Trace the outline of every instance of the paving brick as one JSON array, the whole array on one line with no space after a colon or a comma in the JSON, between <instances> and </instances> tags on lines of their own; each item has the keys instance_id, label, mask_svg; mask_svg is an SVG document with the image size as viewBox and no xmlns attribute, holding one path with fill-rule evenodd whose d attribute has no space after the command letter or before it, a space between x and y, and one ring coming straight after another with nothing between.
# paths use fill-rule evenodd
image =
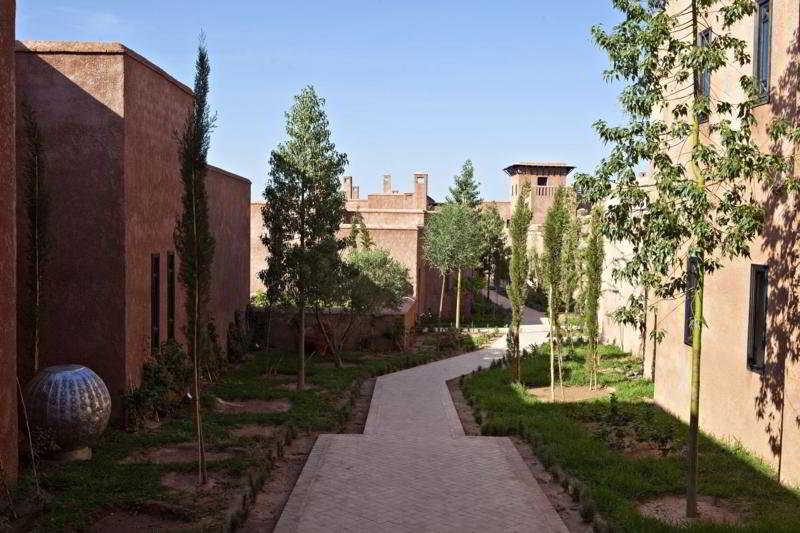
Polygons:
<instances>
[{"instance_id":1,"label":"paving brick","mask_svg":"<svg viewBox=\"0 0 800 533\"><path fill-rule=\"evenodd\" d=\"M566 532L566 528L508 438L465 436L445 381L486 366L505 353L505 339L501 338L486 349L380 377L376 384L364 435L320 435L276 527L275 532L308 532L357 531L361 532L480 531L523 531ZM533 323L522 330L523 345L545 341L544 328Z\"/></svg>"}]
</instances>

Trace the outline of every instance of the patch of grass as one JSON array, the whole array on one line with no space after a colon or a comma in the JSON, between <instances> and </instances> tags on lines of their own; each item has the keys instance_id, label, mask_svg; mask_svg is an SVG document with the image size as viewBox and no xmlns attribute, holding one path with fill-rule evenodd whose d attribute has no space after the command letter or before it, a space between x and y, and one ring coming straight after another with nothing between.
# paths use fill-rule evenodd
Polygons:
<instances>
[{"instance_id":1,"label":"patch of grass","mask_svg":"<svg viewBox=\"0 0 800 533\"><path fill-rule=\"evenodd\" d=\"M314 357L309 359L306 381L317 388L301 391L288 390L280 386L295 381L288 375L296 373L297 357L293 354L276 352L251 354L237 366L229 368L217 382L207 387L202 397L204 429L207 446L236 453L232 458L207 463L210 471L224 471L236 481L255 465L266 463L283 436L296 430L335 431L348 419L351 407L350 399L363 380L378 375L415 366L475 349L490 339L488 335L473 336L452 332L425 334L419 338L418 348L408 353L344 353L345 368L338 369ZM131 454L144 449L194 441L194 431L188 403L178 406L174 417L166 419L156 428L131 433L112 428L107 431L96 446L91 461L69 463L45 469L41 474L42 487L50 497L44 512L36 521L37 527L44 530L79 530L87 528L107 511L113 509L136 511L149 501L159 501L182 507L190 516L201 517L212 511L221 519L222 511L204 506L192 495L180 494L161 487L161 476L169 472L190 473L196 470L195 462L162 464L120 462ZM288 399L291 406L287 412L225 413L214 411L215 397L230 401ZM249 424L277 426L274 439L243 439L232 435L231 430ZM31 497L33 490L31 479L23 477L15 489L15 500L20 501ZM221 510L227 503L220 500Z\"/></svg>"},{"instance_id":2,"label":"patch of grass","mask_svg":"<svg viewBox=\"0 0 800 533\"><path fill-rule=\"evenodd\" d=\"M734 528L697 523L680 529L640 515L636 509L637 502L664 495L682 495L685 490L685 453L686 425L653 403L653 385L643 380L626 377L640 365L635 359L613 347L604 345L600 383L615 388L614 396L592 401L552 404L538 401L528 394L525 387L511 384L508 369L498 367L465 378L463 384L465 396L482 418L482 431L487 434L516 434L527 440L545 465L565 472L583 483L593 505L615 531L729 531ZM800 493L777 484L774 474L765 464L739 448L733 448L704 435L700 442L700 494L729 499L748 511L743 529L749 531L798 531L797 510L800 506ZM522 362L523 380L528 386L549 385L549 357L545 346ZM585 347L578 347L576 354L565 361L565 385L584 385L588 383L584 363ZM665 453L631 454L627 444L664 446Z\"/></svg>"}]
</instances>

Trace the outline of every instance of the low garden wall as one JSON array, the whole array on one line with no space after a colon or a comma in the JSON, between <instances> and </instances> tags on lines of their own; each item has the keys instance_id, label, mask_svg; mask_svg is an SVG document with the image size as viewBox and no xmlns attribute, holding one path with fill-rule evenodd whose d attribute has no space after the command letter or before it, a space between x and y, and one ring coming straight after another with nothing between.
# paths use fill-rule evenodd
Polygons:
<instances>
[{"instance_id":1,"label":"low garden wall","mask_svg":"<svg viewBox=\"0 0 800 533\"><path fill-rule=\"evenodd\" d=\"M416 302L410 298L397 310L385 310L379 314L359 317L353 325L343 345L344 351L360 351L364 350L383 351L404 351L410 349L413 339L416 322ZM296 309L273 309L270 314L269 337L269 349L293 351L298 350L299 317ZM260 349L266 346L268 311L264 308L251 307L249 311L249 325L254 342ZM306 312L306 349L308 353L327 351L325 337L313 312ZM328 331L336 331L339 335L345 328L350 315L340 310L335 309L323 312L321 319Z\"/></svg>"}]
</instances>

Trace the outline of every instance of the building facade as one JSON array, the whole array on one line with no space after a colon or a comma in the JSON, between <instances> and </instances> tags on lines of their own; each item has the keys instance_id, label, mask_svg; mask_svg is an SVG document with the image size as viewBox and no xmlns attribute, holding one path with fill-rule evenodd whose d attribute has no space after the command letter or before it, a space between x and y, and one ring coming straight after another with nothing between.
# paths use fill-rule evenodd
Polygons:
<instances>
[{"instance_id":1,"label":"building facade","mask_svg":"<svg viewBox=\"0 0 800 533\"><path fill-rule=\"evenodd\" d=\"M12 480L17 474L17 400L16 371L16 212L15 137L15 78L14 73L15 11L15 0L0 0L0 475Z\"/></svg>"},{"instance_id":2,"label":"building facade","mask_svg":"<svg viewBox=\"0 0 800 533\"><path fill-rule=\"evenodd\" d=\"M717 438L741 444L774 468L782 482L789 485L800 485L800 321L800 220L797 216L798 200L796 195L785 196L757 188L752 194L767 206L764 233L751 244L749 257L724 262L722 268L705 278L703 348L700 375L700 428ZM765 130L774 117L781 116L798 121L798 89L797 68L800 63L800 9L797 2L786 0L759 0L757 13L737 23L731 30L748 44L747 54L756 59L751 67L732 67L713 72L710 77L710 88L723 88L727 98L743 99L738 82L744 70L762 80L769 96L754 111L757 122L754 137L765 152L773 148ZM666 336L657 349L655 379L655 401L683 420L688 420L690 396L690 349L684 335L688 319L684 297L658 304L658 321ZM688 0L669 2L668 8L676 13L689 5ZM687 158L687 151L675 146L673 157L678 160ZM706 125L702 126L704 138L715 138ZM669 121L671 116L665 111L662 120ZM704 21L699 29L707 29Z\"/></svg>"},{"instance_id":3,"label":"building facade","mask_svg":"<svg viewBox=\"0 0 800 533\"><path fill-rule=\"evenodd\" d=\"M99 373L114 395L139 384L142 363L168 338L184 341L185 318L182 291L177 279L178 261L174 250L173 231L182 205L176 132L183 127L193 101L191 90L133 51L117 43L19 42L16 54L17 102L26 101L34 111L43 137L47 167L44 180L50 199L50 257L44 271L41 349L41 366L65 363L84 364ZM222 344L234 311L247 305L249 260L249 181L211 166L207 178L210 217L216 245L210 308ZM29 335L19 335L19 373L24 379L32 376ZM24 261L30 243L20 238L18 250L19 287L24 286L26 273ZM24 298L18 298L19 331L25 331ZM18 146L25 142L20 123L16 125ZM28 233L21 219L17 225L20 236Z\"/></svg>"}]
</instances>

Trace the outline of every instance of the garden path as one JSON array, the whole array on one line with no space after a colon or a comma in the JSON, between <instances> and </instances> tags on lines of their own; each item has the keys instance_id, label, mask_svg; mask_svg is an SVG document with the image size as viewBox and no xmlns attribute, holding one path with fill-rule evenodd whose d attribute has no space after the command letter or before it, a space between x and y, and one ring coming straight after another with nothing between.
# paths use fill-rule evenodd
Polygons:
<instances>
[{"instance_id":1,"label":"garden path","mask_svg":"<svg viewBox=\"0 0 800 533\"><path fill-rule=\"evenodd\" d=\"M504 437L466 437L445 382L468 373L504 355L506 342L503 336L485 349L384 376L377 380L364 433L360 435L320 435L276 526L276 532L381 531L520 531L567 532L566 528L510 440ZM545 328L540 324L532 324L522 332L523 345L545 341Z\"/></svg>"}]
</instances>

